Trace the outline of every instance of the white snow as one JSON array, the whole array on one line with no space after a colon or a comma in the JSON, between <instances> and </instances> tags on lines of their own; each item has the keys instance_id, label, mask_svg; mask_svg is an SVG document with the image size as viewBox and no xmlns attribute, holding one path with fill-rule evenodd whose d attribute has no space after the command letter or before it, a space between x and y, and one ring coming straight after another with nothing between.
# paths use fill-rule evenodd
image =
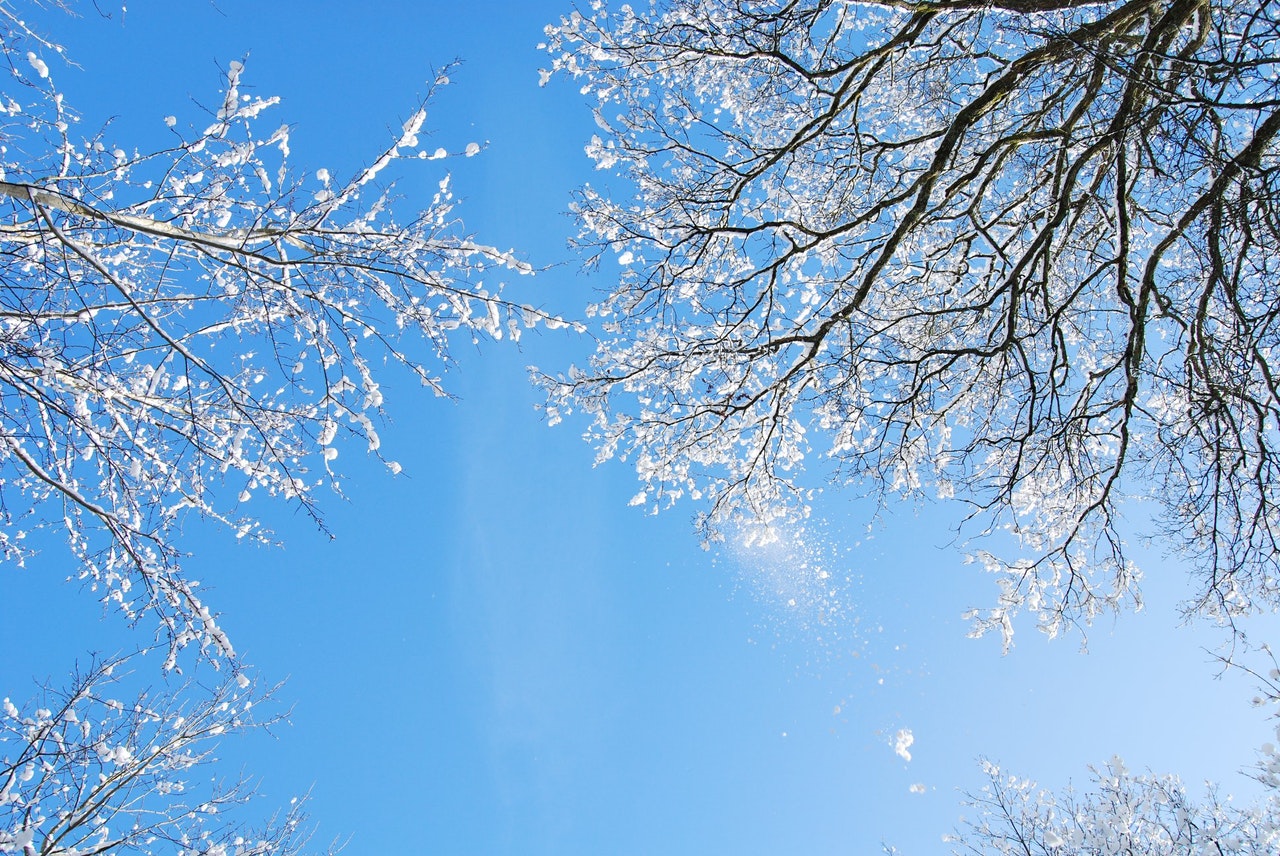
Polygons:
<instances>
[{"instance_id":1,"label":"white snow","mask_svg":"<svg viewBox=\"0 0 1280 856\"><path fill-rule=\"evenodd\" d=\"M28 62L31 66L41 78L47 78L49 74L48 68L45 62L41 59L33 52L29 51L27 55Z\"/></svg>"},{"instance_id":2,"label":"white snow","mask_svg":"<svg viewBox=\"0 0 1280 856\"><path fill-rule=\"evenodd\" d=\"M908 748L914 743L914 737L912 731L904 728L898 731L891 745L892 745L896 754L909 763L912 759L912 755Z\"/></svg>"}]
</instances>

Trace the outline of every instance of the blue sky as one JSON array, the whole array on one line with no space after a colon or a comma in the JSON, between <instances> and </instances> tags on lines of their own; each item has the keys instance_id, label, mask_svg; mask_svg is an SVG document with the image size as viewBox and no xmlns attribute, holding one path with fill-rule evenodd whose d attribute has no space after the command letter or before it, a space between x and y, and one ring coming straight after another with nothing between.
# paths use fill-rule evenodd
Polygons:
<instances>
[{"instance_id":1,"label":"blue sky","mask_svg":"<svg viewBox=\"0 0 1280 856\"><path fill-rule=\"evenodd\" d=\"M537 332L521 345L456 343L452 402L425 396L406 375L388 374L384 450L405 466L399 477L345 449L346 497L324 502L333 541L285 505L259 509L285 546L272 550L238 544L226 533L193 522L186 533L190 574L201 581L238 649L268 680L289 679L280 696L294 725L271 737L224 745L225 761L260 776L266 805L309 790L320 839L349 837L348 854L865 854L887 841L912 854L947 852L940 840L962 814L958 790L980 786L980 754L1051 786L1087 781L1086 768L1119 752L1132 766L1220 780L1244 794L1249 784L1234 773L1268 735L1247 681L1218 674L1205 651L1220 634L1179 626L1175 605L1186 573L1154 550L1146 557L1148 610L1094 627L1084 656L1078 636L1049 642L1024 625L1008 657L995 639L967 640L961 611L994 598L994 584L949 547L952 509L901 507L867 530L871 508L848 490L828 489L810 526L773 550L701 550L691 527L691 504L654 518L626 505L637 486L624 463L596 468L575 424L545 427L524 367L560 368L590 352L588 339ZM595 125L572 81L537 87L541 26L569 10L567 2L277 2L133 0L124 18L40 16L80 68L54 70L88 128L113 118L107 137L142 148L164 142L164 115L190 116L217 99L221 67L248 56L245 85L283 98L275 119L293 124L294 164L348 174L386 142L441 66L463 59L427 118L439 144L455 151L474 139L487 145L479 158L449 160L467 226L484 242L515 249L543 272L512 284L521 298L575 317L611 272L582 273L567 246L571 188L598 179L582 150ZM63 579L70 571L65 556L52 550L23 569L0 567L0 695L26 697L33 679L58 678L86 651L131 647L144 640ZM399 184L407 209L440 179L440 163L406 169ZM889 744L903 727L916 736L908 763Z\"/></svg>"}]
</instances>

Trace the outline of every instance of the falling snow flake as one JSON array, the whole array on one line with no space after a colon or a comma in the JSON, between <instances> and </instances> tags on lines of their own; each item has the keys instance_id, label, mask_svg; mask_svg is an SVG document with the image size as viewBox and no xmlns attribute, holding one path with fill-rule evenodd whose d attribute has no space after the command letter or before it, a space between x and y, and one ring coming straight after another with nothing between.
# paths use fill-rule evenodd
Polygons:
<instances>
[{"instance_id":1,"label":"falling snow flake","mask_svg":"<svg viewBox=\"0 0 1280 856\"><path fill-rule=\"evenodd\" d=\"M895 753L905 761L909 762L913 759L909 748L914 744L914 737L911 729L902 729L897 732L892 743Z\"/></svg>"}]
</instances>

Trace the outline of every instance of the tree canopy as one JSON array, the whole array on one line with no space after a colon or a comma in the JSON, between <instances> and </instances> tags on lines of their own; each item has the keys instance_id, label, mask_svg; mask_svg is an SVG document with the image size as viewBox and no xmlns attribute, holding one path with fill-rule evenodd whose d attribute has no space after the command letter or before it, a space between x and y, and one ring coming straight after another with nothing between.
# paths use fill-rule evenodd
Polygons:
<instances>
[{"instance_id":1,"label":"tree canopy","mask_svg":"<svg viewBox=\"0 0 1280 856\"><path fill-rule=\"evenodd\" d=\"M280 714L262 713L271 696L242 671L222 675L213 685L190 678L133 694L124 688L138 677L130 672L142 663L136 655L93 660L73 674L66 686L48 686L32 703L20 707L6 696L0 704L0 853L90 856L94 854L206 854L210 856L283 856L304 852L311 833L300 799L292 801L287 809L258 825L243 818L243 806L255 797L255 784L246 776L230 780L209 776L219 742L229 735L268 729L282 720Z\"/></svg>"},{"instance_id":2,"label":"tree canopy","mask_svg":"<svg viewBox=\"0 0 1280 856\"><path fill-rule=\"evenodd\" d=\"M838 479L873 495L954 497L967 505L970 530L983 537L1008 530L1020 540L1015 550L974 542L976 556L1001 575L998 604L974 616L977 628L1011 633L1011 615L1026 609L1050 632L1139 599L1139 572L1125 555L1119 513L1127 498L1158 503L1156 529L1174 542L1197 571L1187 610L1221 619L1280 604L1277 561L1280 393L1277 387L1280 82L1280 8L1275 4L1181 0L974 2L668 0L644 11L598 2L547 29L551 71L576 76L594 100L600 132L587 149L599 168L623 178L580 192L582 243L623 267L618 285L593 309L606 331L589 365L547 380L551 417L586 410L600 457L630 457L646 487L635 502L662 505L682 496L708 497L703 523L712 537L745 520L768 521L803 512L808 500L796 476L814 456L834 461Z\"/></svg>"},{"instance_id":3,"label":"tree canopy","mask_svg":"<svg viewBox=\"0 0 1280 856\"><path fill-rule=\"evenodd\" d=\"M969 806L977 812L951 840L955 846L952 853L981 856L1028 856L1032 854L1067 856L1104 853L1141 853L1147 856L1260 856L1274 852L1280 841L1280 804L1270 792L1267 799L1254 805L1236 805L1213 789L1202 801L1197 799L1176 776L1133 773L1118 757L1092 773L1093 789L1081 792L1069 789L1057 794L1036 787L1034 781L1009 775L988 761L983 767L989 781L979 793L970 796Z\"/></svg>"},{"instance_id":4,"label":"tree canopy","mask_svg":"<svg viewBox=\"0 0 1280 856\"><path fill-rule=\"evenodd\" d=\"M415 214L401 217L388 167L404 158L430 162L451 153L420 148L428 102L418 102L387 147L351 176L297 172L290 163L290 127L266 123L278 100L241 92L242 62L230 62L219 106L193 120L167 117L169 145L151 151L114 145L103 131L84 131L54 82L63 52L0 2L0 49L8 66L0 125L0 433L0 557L21 562L32 531L61 530L79 566L78 577L131 618L154 614L176 649L192 641L225 655L233 648L181 569L173 529L189 513L223 522L239 538L264 536L249 503L264 495L296 503L319 522L314 490L334 478L339 441L349 434L380 455L381 363L398 364L439 395L450 336L514 338L529 324L564 322L501 296L501 278L532 271L512 254L474 241L459 222L448 175ZM470 142L453 154L471 156L481 148Z\"/></svg>"}]
</instances>

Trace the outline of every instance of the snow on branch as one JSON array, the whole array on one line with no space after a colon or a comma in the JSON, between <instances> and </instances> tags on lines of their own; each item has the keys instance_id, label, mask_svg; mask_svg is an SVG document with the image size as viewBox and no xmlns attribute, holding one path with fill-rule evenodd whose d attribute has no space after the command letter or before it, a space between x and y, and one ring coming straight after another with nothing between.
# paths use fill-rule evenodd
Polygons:
<instances>
[{"instance_id":1,"label":"snow on branch","mask_svg":"<svg viewBox=\"0 0 1280 856\"><path fill-rule=\"evenodd\" d=\"M223 522L240 538L266 538L251 509L260 496L294 502L322 525L315 501L316 487L334 481L339 442L345 436L380 456L379 419L385 363L396 364L439 396L451 338L517 339L529 325L563 326L562 319L503 297L503 279L533 272L515 254L473 241L458 218L448 175L414 215L401 217L388 167L443 156L417 151L430 97L415 106L400 135L346 181L323 170L300 173L291 165L289 126L266 123L277 100L240 93L243 64L231 63L221 105L202 132L183 133L171 116L172 145L156 152L129 151L78 133L79 126L53 82L60 49L25 30L7 3L0 3L1 48L13 71L0 98L0 417L0 557L22 562L34 531L60 529L80 565L78 577L132 619L158 618L175 650L192 642L213 654L232 655L232 646L180 567L174 526L189 513Z\"/></svg>"},{"instance_id":2,"label":"snow on branch","mask_svg":"<svg viewBox=\"0 0 1280 856\"><path fill-rule=\"evenodd\" d=\"M282 720L270 710L270 693L262 691L244 672L226 673L213 686L171 675L159 686L135 694L125 688L137 678L129 671L138 664L137 655L93 660L75 672L65 687L47 687L32 703L22 706L6 697L0 704L0 854L66 856L105 853L192 853L243 856L278 856L305 852L312 832L303 809L305 800L296 800L263 822L248 819L245 805L255 800L255 786L251 779L211 777L217 744L234 735L267 729Z\"/></svg>"},{"instance_id":3,"label":"snow on branch","mask_svg":"<svg viewBox=\"0 0 1280 856\"><path fill-rule=\"evenodd\" d=\"M798 478L815 460L832 462L838 480L885 502L914 497L956 498L967 507L973 557L1000 577L998 603L972 613L976 630L1011 634L1015 614L1029 612L1049 634L1140 602L1139 573L1126 554L1118 515L1131 499L1160 508L1155 526L1197 569L1186 610L1223 620L1280 604L1280 349L1280 4L1183 0L966 2L663 0L647 7L596 2L547 29L548 78L570 75L595 102L599 131L586 154L615 178L581 191L577 206L586 252L621 265L619 284L595 308L601 341L590 365L544 378L551 420L581 410L601 457L626 456L646 486L639 503L655 508L686 496L706 497L704 528L711 539L740 522L804 514L809 500Z\"/></svg>"}]
</instances>

